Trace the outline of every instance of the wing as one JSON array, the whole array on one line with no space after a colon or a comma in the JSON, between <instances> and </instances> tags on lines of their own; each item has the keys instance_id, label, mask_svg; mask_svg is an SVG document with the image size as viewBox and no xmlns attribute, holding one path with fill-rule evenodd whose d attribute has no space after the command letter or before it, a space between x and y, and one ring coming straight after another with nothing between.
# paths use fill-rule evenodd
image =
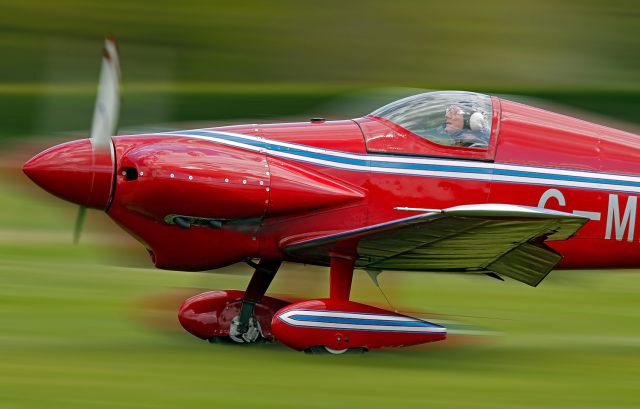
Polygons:
<instances>
[{"instance_id":1,"label":"wing","mask_svg":"<svg viewBox=\"0 0 640 409\"><path fill-rule=\"evenodd\" d=\"M486 273L493 272L507 276L535 287L563 257L544 244L545 240L566 240L575 234L589 219L583 217L548 209L502 204L478 204L453 207L344 232L325 234L310 238L284 240L280 245L288 255L305 262L328 265L330 251L350 251L356 255L356 267L369 270L442 271L459 272Z\"/></svg>"}]
</instances>

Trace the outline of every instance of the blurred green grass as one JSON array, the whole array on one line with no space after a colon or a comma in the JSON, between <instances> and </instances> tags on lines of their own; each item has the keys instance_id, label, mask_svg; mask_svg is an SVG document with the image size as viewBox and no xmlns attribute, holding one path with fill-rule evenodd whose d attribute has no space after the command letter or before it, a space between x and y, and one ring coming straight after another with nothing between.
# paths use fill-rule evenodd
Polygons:
<instances>
[{"instance_id":1,"label":"blurred green grass","mask_svg":"<svg viewBox=\"0 0 640 409\"><path fill-rule=\"evenodd\" d=\"M5 408L114 408L163 408L213 406L284 408L375 408L436 406L446 408L637 408L640 403L637 384L640 377L640 274L635 271L556 271L537 289L516 283L459 275L384 273L380 281L393 303L407 311L433 311L502 334L460 344L452 340L416 348L375 351L362 356L308 356L275 344L250 347L210 345L182 331L174 315L183 297L199 292L196 288L244 288L249 279L247 266L234 266L215 273L189 273L154 270L146 261L133 268L125 265L119 240L100 240L92 223L80 246L70 244L73 209L42 198L36 187L26 187L22 179L6 180L0 180L0 215L13 214L16 219L20 205L29 212L29 229L21 229L17 223L3 224L0 236L0 407ZM275 279L272 292L311 297L325 296L328 285L326 269L288 265ZM380 305L384 302L363 272L355 274L354 299ZM90 220L107 218L95 212ZM144 255L141 245L133 249Z\"/></svg>"},{"instance_id":2,"label":"blurred green grass","mask_svg":"<svg viewBox=\"0 0 640 409\"><path fill-rule=\"evenodd\" d=\"M223 121L227 123L266 122L281 118L324 116L330 119L346 119L362 116L395 99L392 95L403 92L399 90L383 89L369 91L356 85L329 85L274 83L254 84L250 83L238 84L206 83L175 84L145 83L124 84L120 124L121 129L159 124L202 121L210 122ZM87 132L92 117L95 94L95 84L42 85L34 84L15 84L0 86L0 143L7 138L17 140L34 135L51 135L73 131ZM640 92L632 90L589 90L481 88L477 87L473 90L493 94L508 94L534 98L580 109L586 120L599 121L588 117L589 112L631 124L639 124ZM352 105L345 103L359 96L360 100Z\"/></svg>"},{"instance_id":3,"label":"blurred green grass","mask_svg":"<svg viewBox=\"0 0 640 409\"><path fill-rule=\"evenodd\" d=\"M409 87L431 89L459 89L491 93L511 93L550 100L637 124L640 107L640 64L637 2L629 0L602 1L502 0L443 2L408 0L375 3L367 0L310 2L286 0L276 2L248 1L128 1L42 0L0 1L0 55L0 143L3 139L89 129L98 74L100 50L105 33L112 32L119 38L123 84L122 128L180 121L261 120L296 115L330 116L321 107L354 91L379 87ZM367 111L347 111L338 116L360 116Z\"/></svg>"},{"instance_id":4,"label":"blurred green grass","mask_svg":"<svg viewBox=\"0 0 640 409\"><path fill-rule=\"evenodd\" d=\"M551 0L486 0L481 3L470 0L460 0L455 4L409 0L386 2L326 0L320 3L285 0L276 2L219 0L215 1L187 0L181 2L140 0L134 3L124 0L106 2L75 0L25 0L18 2L2 0L0 17L1 41L6 63L0 66L0 78L7 82L46 82L50 80L94 82L99 51L96 47L107 32L113 32L120 39L123 58L127 65L125 79L132 81L151 80L246 82L302 82L434 87L438 85L493 86L591 87L604 84L619 89L638 87L637 4L631 0L588 0L559 2Z\"/></svg>"}]
</instances>

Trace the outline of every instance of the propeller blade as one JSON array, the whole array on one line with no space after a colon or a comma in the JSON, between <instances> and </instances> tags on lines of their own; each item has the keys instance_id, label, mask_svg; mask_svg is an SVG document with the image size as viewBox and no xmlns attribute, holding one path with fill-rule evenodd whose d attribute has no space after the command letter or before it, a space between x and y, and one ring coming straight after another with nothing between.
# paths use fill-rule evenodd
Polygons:
<instances>
[{"instance_id":1,"label":"propeller blade","mask_svg":"<svg viewBox=\"0 0 640 409\"><path fill-rule=\"evenodd\" d=\"M99 82L90 136L93 144L94 153L111 151L111 136L116 134L119 113L120 101L120 69L117 45L113 36L108 35L105 41Z\"/></svg>"},{"instance_id":2,"label":"propeller blade","mask_svg":"<svg viewBox=\"0 0 640 409\"><path fill-rule=\"evenodd\" d=\"M83 227L86 217L86 215L87 207L83 206L80 206L78 212L75 223L74 228L73 242L74 244L78 244Z\"/></svg>"},{"instance_id":3,"label":"propeller blade","mask_svg":"<svg viewBox=\"0 0 640 409\"><path fill-rule=\"evenodd\" d=\"M93 167L102 166L109 163L114 166L111 137L116 134L120 107L120 67L116 41L113 36L108 35L105 40L98 87L90 136L92 144L93 158ZM87 206L80 206L74 228L73 243L78 244L86 217ZM95 178L95 171L89 196L93 193Z\"/></svg>"}]
</instances>

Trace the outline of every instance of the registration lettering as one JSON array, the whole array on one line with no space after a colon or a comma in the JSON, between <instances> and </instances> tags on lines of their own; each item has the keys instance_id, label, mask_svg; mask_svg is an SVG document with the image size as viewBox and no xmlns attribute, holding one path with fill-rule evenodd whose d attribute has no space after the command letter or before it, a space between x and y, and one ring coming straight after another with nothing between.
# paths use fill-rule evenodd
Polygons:
<instances>
[{"instance_id":1,"label":"registration lettering","mask_svg":"<svg viewBox=\"0 0 640 409\"><path fill-rule=\"evenodd\" d=\"M637 208L637 196L631 196L620 198L618 194L609 194L608 199L606 225L604 236L605 240L627 241L631 243L634 239ZM567 202L565 196L560 190L553 188L545 191L541 196L538 203L538 207L544 208L549 204L554 202L560 207L567 207ZM572 210L573 214L589 218L594 221L601 221L602 212L587 210Z\"/></svg>"},{"instance_id":2,"label":"registration lettering","mask_svg":"<svg viewBox=\"0 0 640 409\"><path fill-rule=\"evenodd\" d=\"M609 197L607 217L605 239L610 240L612 236L612 230L614 230L615 238L618 241L622 241L624 236L625 231L627 231L627 241L633 241L635 222L636 216L637 200L637 196L629 196L627 200L623 216L621 217L620 205L618 195L614 194L610 194Z\"/></svg>"}]
</instances>

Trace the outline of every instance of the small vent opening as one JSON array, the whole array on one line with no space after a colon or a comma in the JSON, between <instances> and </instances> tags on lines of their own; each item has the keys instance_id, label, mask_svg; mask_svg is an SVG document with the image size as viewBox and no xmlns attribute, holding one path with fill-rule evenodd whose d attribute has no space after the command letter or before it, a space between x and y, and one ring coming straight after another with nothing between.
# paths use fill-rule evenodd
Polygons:
<instances>
[{"instance_id":1,"label":"small vent opening","mask_svg":"<svg viewBox=\"0 0 640 409\"><path fill-rule=\"evenodd\" d=\"M134 168L124 168L122 172L122 173L127 181L137 180L138 178L138 173L136 169Z\"/></svg>"}]
</instances>

